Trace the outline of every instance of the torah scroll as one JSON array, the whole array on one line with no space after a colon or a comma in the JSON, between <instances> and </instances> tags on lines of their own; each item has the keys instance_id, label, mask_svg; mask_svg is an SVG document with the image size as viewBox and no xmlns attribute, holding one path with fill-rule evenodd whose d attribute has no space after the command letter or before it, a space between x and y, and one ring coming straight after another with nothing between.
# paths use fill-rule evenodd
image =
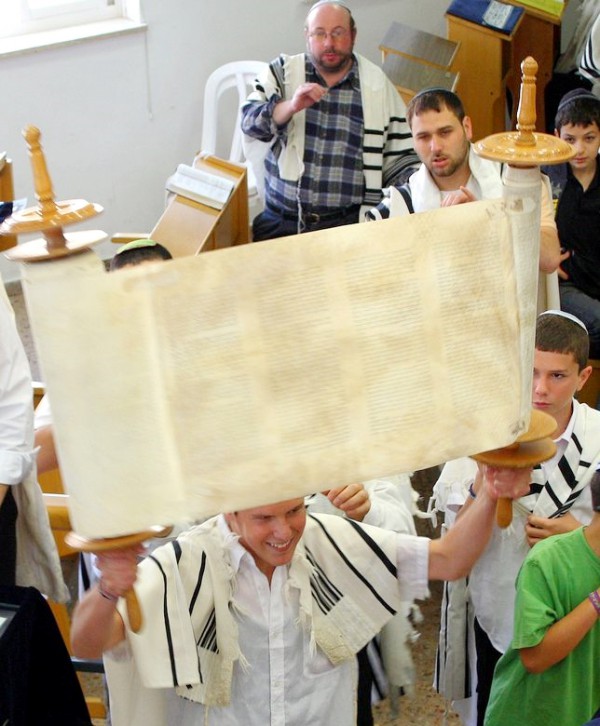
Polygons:
<instances>
[{"instance_id":1,"label":"torah scroll","mask_svg":"<svg viewBox=\"0 0 600 726\"><path fill-rule=\"evenodd\" d=\"M539 237L539 201L518 199L481 202L375 223L359 224L108 273L94 253L23 266L23 282L33 331L54 415L57 446L75 532L90 538L118 536L157 524L193 519L295 497L347 483L420 468L511 443L528 425Z\"/></svg>"}]
</instances>

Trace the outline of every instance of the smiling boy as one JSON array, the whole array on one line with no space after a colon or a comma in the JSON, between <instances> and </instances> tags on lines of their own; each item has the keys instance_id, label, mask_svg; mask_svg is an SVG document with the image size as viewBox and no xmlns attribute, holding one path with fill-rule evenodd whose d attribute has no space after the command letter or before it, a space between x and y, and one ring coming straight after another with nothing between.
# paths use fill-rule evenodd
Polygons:
<instances>
[{"instance_id":1,"label":"smiling boy","mask_svg":"<svg viewBox=\"0 0 600 726\"><path fill-rule=\"evenodd\" d=\"M557 201L556 220L562 251L559 271L561 308L579 317L586 325L590 338L590 354L592 358L600 357L600 176L598 160L600 145L600 99L586 89L576 89L566 94L560 101L555 118L555 134L573 146L576 156L567 163L543 169L551 179L554 197Z\"/></svg>"},{"instance_id":2,"label":"smiling boy","mask_svg":"<svg viewBox=\"0 0 600 726\"><path fill-rule=\"evenodd\" d=\"M407 598L427 596L427 579L453 579L464 575L488 540L498 496L519 497L527 488L530 471L487 469L479 499L452 532L438 540L399 534L331 515L307 515L303 498L222 514L180 535L175 541L156 550L138 565L139 547L100 553L97 562L102 578L81 600L72 618L72 645L75 653L98 656L117 647L125 671L117 681L110 681L112 723L116 726L201 726L253 726L356 725L356 654L381 628ZM129 632L126 615L117 602L134 584L144 617L144 627L137 633ZM118 705L117 691L125 697L125 705Z\"/></svg>"}]
</instances>

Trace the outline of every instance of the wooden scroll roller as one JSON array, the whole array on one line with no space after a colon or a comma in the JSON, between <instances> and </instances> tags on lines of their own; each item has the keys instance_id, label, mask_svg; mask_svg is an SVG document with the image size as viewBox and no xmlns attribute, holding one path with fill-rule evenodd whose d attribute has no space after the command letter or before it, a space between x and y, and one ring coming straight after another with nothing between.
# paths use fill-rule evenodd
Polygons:
<instances>
[{"instance_id":1,"label":"wooden scroll roller","mask_svg":"<svg viewBox=\"0 0 600 726\"><path fill-rule=\"evenodd\" d=\"M96 539L89 539L81 536L71 531L65 537L65 542L75 550L83 552L91 552L96 553L116 549L126 548L155 537L166 537L172 531L172 527L155 526L145 531L119 537ZM130 589L125 595L129 624L132 631L137 633L141 629L143 622L140 606L134 590Z\"/></svg>"},{"instance_id":2,"label":"wooden scroll roller","mask_svg":"<svg viewBox=\"0 0 600 726\"><path fill-rule=\"evenodd\" d=\"M63 226L89 219L104 210L100 205L77 199L60 202L55 201L52 183L48 172L45 158L40 142L41 133L37 127L27 126L22 133L28 145L38 205L13 214L0 225L0 234L12 234L42 232L43 237L9 249L3 253L10 259L22 262L58 261L62 258L87 251L91 245L101 241L108 236L100 230L83 231L64 235ZM146 531L118 537L90 540L70 531L65 537L65 542L76 551L97 552L127 547L155 537L167 536L173 527L156 526ZM142 626L142 616L137 598L133 589L125 595L131 628L136 633Z\"/></svg>"},{"instance_id":3,"label":"wooden scroll roller","mask_svg":"<svg viewBox=\"0 0 600 726\"><path fill-rule=\"evenodd\" d=\"M556 429L556 420L548 414L534 409L531 414L530 425L527 431L517 438L515 442L505 447L484 452L470 457L478 462L491 466L506 468L527 468L543 462L553 457L556 452L556 445L550 437ZM502 497L497 500L496 519L498 526L505 528L510 525L512 518L512 499Z\"/></svg>"},{"instance_id":4,"label":"wooden scroll roller","mask_svg":"<svg viewBox=\"0 0 600 726\"><path fill-rule=\"evenodd\" d=\"M530 55L521 64L522 77L517 115L517 131L500 133L489 136L475 143L474 147L477 154L485 158L519 167L528 167L563 163L575 155L573 148L566 141L545 133L535 133L536 113L536 76L538 64Z\"/></svg>"},{"instance_id":5,"label":"wooden scroll roller","mask_svg":"<svg viewBox=\"0 0 600 726\"><path fill-rule=\"evenodd\" d=\"M101 241L108 236L100 230L82 231L65 235L62 228L67 225L86 220L102 212L103 208L97 204L90 203L82 199L76 199L60 202L55 201L52 183L48 173L45 158L40 142L41 133L37 127L29 125L22 131L28 146L30 159L32 164L36 197L38 205L13 214L0 225L0 234L18 234L42 232L43 237L9 249L4 254L10 259L23 262L41 261L70 255L87 250L91 245Z\"/></svg>"},{"instance_id":6,"label":"wooden scroll roller","mask_svg":"<svg viewBox=\"0 0 600 726\"><path fill-rule=\"evenodd\" d=\"M517 167L529 167L562 163L573 157L575 152L568 143L554 136L535 132L536 112L536 75L539 64L531 57L527 57L521 64L522 78L517 116L517 131L494 134L474 144L475 151L482 157ZM533 409L528 431L521 435L512 445L472 456L476 461L493 466L512 468L527 468L549 459L556 453L556 447L550 436L557 426L552 416ZM500 498L497 505L497 524L505 528L512 522L512 499Z\"/></svg>"}]
</instances>

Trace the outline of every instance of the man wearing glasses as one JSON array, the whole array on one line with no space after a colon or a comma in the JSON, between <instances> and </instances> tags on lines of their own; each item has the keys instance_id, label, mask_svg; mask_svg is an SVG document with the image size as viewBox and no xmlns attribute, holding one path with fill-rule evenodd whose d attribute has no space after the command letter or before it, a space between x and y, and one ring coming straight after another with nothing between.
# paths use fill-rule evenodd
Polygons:
<instances>
[{"instance_id":1,"label":"man wearing glasses","mask_svg":"<svg viewBox=\"0 0 600 726\"><path fill-rule=\"evenodd\" d=\"M242 127L248 159L264 159L266 209L253 221L253 237L256 241L359 222L362 212L380 201L382 187L404 180L419 163L414 152L403 101L381 69L353 51L357 31L351 12L343 3L322 0L311 7L305 23L306 53L293 56L281 54L255 82L255 88L242 111Z\"/></svg>"}]
</instances>

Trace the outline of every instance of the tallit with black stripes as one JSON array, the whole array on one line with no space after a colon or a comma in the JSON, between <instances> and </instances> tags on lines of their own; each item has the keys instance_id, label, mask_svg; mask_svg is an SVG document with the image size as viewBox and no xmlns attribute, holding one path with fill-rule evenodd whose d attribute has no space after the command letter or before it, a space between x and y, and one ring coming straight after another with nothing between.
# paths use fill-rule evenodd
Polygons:
<instances>
[{"instance_id":1,"label":"tallit with black stripes","mask_svg":"<svg viewBox=\"0 0 600 726\"><path fill-rule=\"evenodd\" d=\"M128 631L128 639L143 686L151 688L175 688L180 696L211 706L226 705L229 701L234 662L246 665L238 644L238 627L231 610L236 607L244 614L234 597L235 573L228 559L228 550L216 517L182 535L178 539L158 549L140 564L141 572L135 587L142 606L144 622L150 624L137 634ZM308 515L305 531L291 562L286 588L297 588L299 595L299 625L308 631L312 647L319 647L335 665L353 657L398 610L402 602L427 596L427 547L413 544L418 538L359 524L343 518L324 514ZM415 585L397 580L398 543L404 541L412 556L404 558L410 571L407 581L415 571ZM126 623L126 613L120 608Z\"/></svg>"},{"instance_id":2,"label":"tallit with black stripes","mask_svg":"<svg viewBox=\"0 0 600 726\"><path fill-rule=\"evenodd\" d=\"M519 503L537 516L548 518L557 518L568 512L581 492L588 484L592 476L600 464L600 418L595 410L574 400L573 404L576 409L576 416L573 431L564 454L546 482L540 465L536 466L532 473L532 482L529 495L520 499Z\"/></svg>"}]
</instances>

